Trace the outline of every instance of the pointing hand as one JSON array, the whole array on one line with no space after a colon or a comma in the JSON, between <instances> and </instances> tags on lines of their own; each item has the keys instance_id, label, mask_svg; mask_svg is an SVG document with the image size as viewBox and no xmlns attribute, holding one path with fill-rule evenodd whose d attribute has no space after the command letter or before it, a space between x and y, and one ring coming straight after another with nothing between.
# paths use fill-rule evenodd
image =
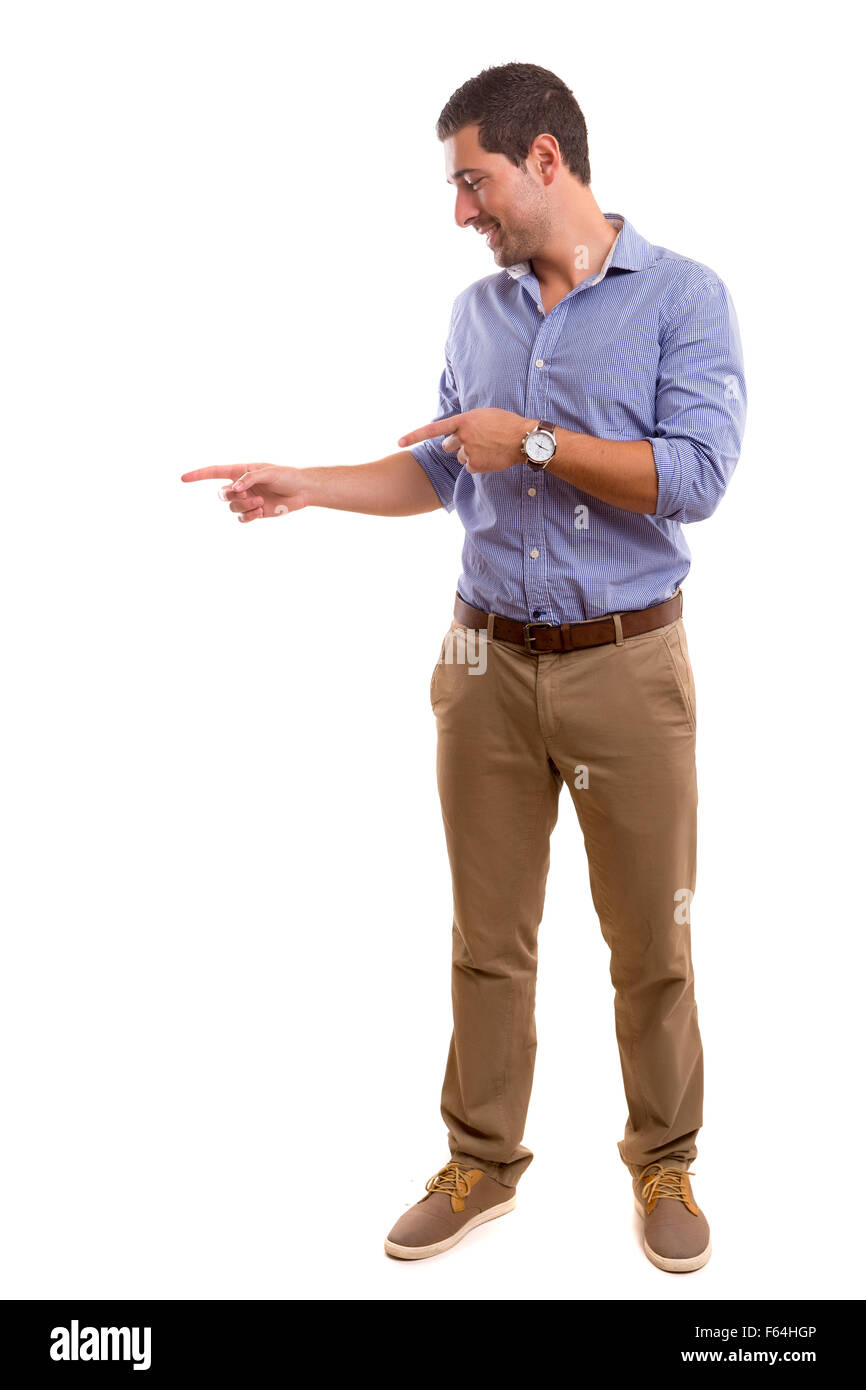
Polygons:
<instances>
[{"instance_id":1,"label":"pointing hand","mask_svg":"<svg viewBox=\"0 0 866 1390\"><path fill-rule=\"evenodd\" d=\"M229 505L229 509L238 514L239 521L244 522L275 516L301 509L308 504L302 490L302 470L289 467L280 467L267 463L239 465L213 466L184 473L180 480L187 482L215 479L228 479L230 484L218 493Z\"/></svg>"}]
</instances>

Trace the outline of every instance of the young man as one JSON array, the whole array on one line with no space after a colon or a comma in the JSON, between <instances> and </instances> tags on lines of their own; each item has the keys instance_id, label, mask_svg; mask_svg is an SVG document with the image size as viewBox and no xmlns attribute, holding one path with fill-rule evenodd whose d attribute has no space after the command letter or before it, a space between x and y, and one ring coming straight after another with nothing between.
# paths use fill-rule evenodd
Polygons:
<instances>
[{"instance_id":1,"label":"young man","mask_svg":"<svg viewBox=\"0 0 866 1390\"><path fill-rule=\"evenodd\" d=\"M437 121L458 224L484 233L499 269L457 294L450 319L437 420L398 439L408 449L368 465L330 468L214 467L183 474L184 480L231 478L223 494L244 523L313 505L388 516L456 509L467 533L453 619L431 679L431 702L438 728L437 775L453 883L453 1027L441 1098L451 1157L389 1233L384 1249L396 1258L419 1259L447 1250L475 1227L514 1208L517 1184L534 1156L522 1141L534 1069L537 942L559 794L566 782L583 832L593 900L610 953L617 1037L629 1114L619 1154L630 1172L647 1255L661 1269L683 1272L700 1268L710 1256L709 1224L693 1197L689 1177L702 1118L703 1062L691 960L689 907L696 880L695 690L683 621L681 586L691 562L681 525L708 517L717 507L737 462L744 428L746 391L736 316L726 286L709 267L650 243L620 214L602 212L591 193L586 127L574 95L556 75L530 63L487 69L455 91Z\"/></svg>"}]
</instances>

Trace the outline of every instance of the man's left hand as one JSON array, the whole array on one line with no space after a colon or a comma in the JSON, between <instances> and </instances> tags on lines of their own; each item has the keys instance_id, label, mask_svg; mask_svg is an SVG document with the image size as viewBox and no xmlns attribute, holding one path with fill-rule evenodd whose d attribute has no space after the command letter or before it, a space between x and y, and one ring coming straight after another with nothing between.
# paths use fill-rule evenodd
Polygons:
<instances>
[{"instance_id":1,"label":"man's left hand","mask_svg":"<svg viewBox=\"0 0 866 1390\"><path fill-rule=\"evenodd\" d=\"M535 426L535 422L503 409L486 408L472 410L436 421L404 435L397 440L399 447L406 447L426 439L445 436L441 447L448 452L456 452L459 461L470 474L501 471L524 461L520 446L524 434Z\"/></svg>"}]
</instances>

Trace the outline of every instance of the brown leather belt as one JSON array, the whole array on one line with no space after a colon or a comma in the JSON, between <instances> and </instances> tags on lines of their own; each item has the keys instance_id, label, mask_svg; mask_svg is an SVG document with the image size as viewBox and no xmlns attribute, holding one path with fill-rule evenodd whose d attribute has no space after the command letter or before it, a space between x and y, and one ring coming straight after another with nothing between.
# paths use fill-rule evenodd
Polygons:
<instances>
[{"instance_id":1,"label":"brown leather belt","mask_svg":"<svg viewBox=\"0 0 866 1390\"><path fill-rule=\"evenodd\" d=\"M496 614L490 627L490 614L467 603L457 592L454 610L455 619L468 628L486 628L490 637L524 647L528 651L537 653L570 651L607 644L617 640L617 626L612 615L597 619L559 625L546 622L523 623ZM682 591L680 587L670 599L648 608L624 611L616 615L619 620L622 638L642 634L674 622L682 613Z\"/></svg>"}]
</instances>

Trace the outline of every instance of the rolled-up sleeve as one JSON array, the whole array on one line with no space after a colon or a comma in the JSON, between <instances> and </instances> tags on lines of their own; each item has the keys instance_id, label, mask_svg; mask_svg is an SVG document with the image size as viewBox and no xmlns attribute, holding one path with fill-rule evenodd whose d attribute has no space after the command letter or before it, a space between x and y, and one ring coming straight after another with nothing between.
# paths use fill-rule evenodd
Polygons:
<instances>
[{"instance_id":1,"label":"rolled-up sleeve","mask_svg":"<svg viewBox=\"0 0 866 1390\"><path fill-rule=\"evenodd\" d=\"M663 330L656 388L656 428L649 440L653 449L658 481L658 498L654 515L686 523L705 519L715 510L731 478L740 453L745 422L747 401L740 335L735 311L727 287L716 277L705 279L678 302Z\"/></svg>"},{"instance_id":2,"label":"rolled-up sleeve","mask_svg":"<svg viewBox=\"0 0 866 1390\"><path fill-rule=\"evenodd\" d=\"M455 453L449 453L442 448L442 438L424 440L410 447L410 451L427 474L444 508L450 512L454 510L453 494L457 478L462 470ZM445 365L440 377L438 409L432 420L439 420L462 412L451 362L451 336L454 320L453 308L445 348Z\"/></svg>"}]
</instances>

